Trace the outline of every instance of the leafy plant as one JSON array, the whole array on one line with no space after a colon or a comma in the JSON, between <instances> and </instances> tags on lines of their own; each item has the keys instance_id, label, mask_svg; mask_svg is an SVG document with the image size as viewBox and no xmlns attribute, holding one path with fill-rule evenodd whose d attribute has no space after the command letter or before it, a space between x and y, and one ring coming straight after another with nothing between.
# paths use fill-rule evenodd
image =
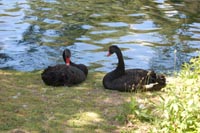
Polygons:
<instances>
[{"instance_id":1,"label":"leafy plant","mask_svg":"<svg viewBox=\"0 0 200 133\"><path fill-rule=\"evenodd\" d=\"M154 118L152 114L152 109L149 108L151 107L147 107L142 103L138 103L136 98L135 97L131 97L131 99L130 103L127 104L127 108L130 110L128 110L129 114L127 118L128 120L129 121L133 123L137 121L146 122L150 122L154 121Z\"/></svg>"},{"instance_id":2,"label":"leafy plant","mask_svg":"<svg viewBox=\"0 0 200 133\"><path fill-rule=\"evenodd\" d=\"M167 96L165 97L161 97L161 110L163 115L160 117L162 118L160 122L158 122L158 128L151 131L156 132L175 132L179 133L188 132L200 132L200 113L199 115L200 109L200 86L199 82L200 78L199 79L200 69L200 59L198 58L193 58L195 59L191 59L190 63L188 65L187 63L183 65L183 69L182 70L177 76L177 81L173 82L168 85L169 88L166 88Z\"/></svg>"},{"instance_id":3,"label":"leafy plant","mask_svg":"<svg viewBox=\"0 0 200 133\"><path fill-rule=\"evenodd\" d=\"M200 132L200 81L200 58L198 57L193 59L188 63L183 64L183 69L172 78L164 89L164 93L158 96L156 96L157 102L150 102L154 99L146 98L146 94L143 94L142 100L146 99L148 100L147 104L143 107L141 107L142 104L138 102L136 98L132 97L128 107L129 109L129 113L135 117L130 117L127 114L127 118L130 118L129 121L134 122L137 120L143 121L151 123L151 127L146 132L159 133L182 133L189 132L196 133ZM136 129L131 129L134 130Z\"/></svg>"}]
</instances>

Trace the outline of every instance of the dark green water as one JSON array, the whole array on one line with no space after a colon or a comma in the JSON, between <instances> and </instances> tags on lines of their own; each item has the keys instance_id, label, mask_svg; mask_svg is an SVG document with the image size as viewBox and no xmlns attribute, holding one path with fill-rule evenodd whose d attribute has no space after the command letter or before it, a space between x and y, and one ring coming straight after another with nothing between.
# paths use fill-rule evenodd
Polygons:
<instances>
[{"instance_id":1,"label":"dark green water","mask_svg":"<svg viewBox=\"0 0 200 133\"><path fill-rule=\"evenodd\" d=\"M0 69L13 69L23 71L28 71L44 69L49 65L54 65L59 63L63 63L61 55L64 48L70 48L72 52L72 61L83 63L90 67L92 71L111 71L115 66L117 62L116 56L106 57L107 50L110 45L117 45L122 48L126 66L126 68L134 68L153 69L156 71L166 73L178 70L183 62L187 61L193 56L197 55L200 48L200 4L199 0L120 0L99 0L97 1L91 0L6 0L0 0Z\"/></svg>"}]
</instances>

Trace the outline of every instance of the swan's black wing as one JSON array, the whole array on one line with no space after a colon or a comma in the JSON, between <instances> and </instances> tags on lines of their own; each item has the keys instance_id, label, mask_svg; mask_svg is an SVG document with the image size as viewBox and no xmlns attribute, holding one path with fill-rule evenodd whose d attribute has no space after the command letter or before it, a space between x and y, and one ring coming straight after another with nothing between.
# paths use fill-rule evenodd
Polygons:
<instances>
[{"instance_id":1,"label":"swan's black wing","mask_svg":"<svg viewBox=\"0 0 200 133\"><path fill-rule=\"evenodd\" d=\"M65 86L63 85L69 86L80 83L86 79L86 77L84 73L79 69L75 67L71 66L67 66L63 64L64 65L57 65L52 67L50 66L46 69L45 69L41 75L42 79L43 80L45 84L53 86Z\"/></svg>"},{"instance_id":2,"label":"swan's black wing","mask_svg":"<svg viewBox=\"0 0 200 133\"><path fill-rule=\"evenodd\" d=\"M152 90L158 90L162 88L165 84L165 77L159 78L158 77L154 71L149 71L141 69L128 69L130 70L126 70L124 75L122 75L119 77L114 77L115 74L112 72L109 73L104 77L103 82L104 87L107 89L122 91L137 91L138 89L142 89L146 86L143 85L148 85L153 83L157 83L158 82L159 85L154 86L157 88L150 88L149 91ZM160 80L160 82L159 84L158 80ZM160 85L161 82L162 86Z\"/></svg>"}]
</instances>

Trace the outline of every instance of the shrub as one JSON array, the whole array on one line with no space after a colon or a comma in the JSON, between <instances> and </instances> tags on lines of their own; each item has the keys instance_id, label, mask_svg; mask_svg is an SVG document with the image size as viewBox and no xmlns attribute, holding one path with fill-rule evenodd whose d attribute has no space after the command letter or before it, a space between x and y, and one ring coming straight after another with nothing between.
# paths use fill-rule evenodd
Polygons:
<instances>
[{"instance_id":1,"label":"shrub","mask_svg":"<svg viewBox=\"0 0 200 133\"><path fill-rule=\"evenodd\" d=\"M169 83L168 87L165 88L167 94L165 97L161 96L162 101L161 104L160 108L163 115L161 117L162 119L157 123L159 128L151 130L154 132L162 132L166 133L171 132L181 133L190 132L200 132L200 82L199 84L200 79L199 74L200 76L200 58L193 58L195 59L191 59L190 63L187 64L187 63L183 65L183 68L180 73L177 74L177 78L175 82Z\"/></svg>"},{"instance_id":2,"label":"shrub","mask_svg":"<svg viewBox=\"0 0 200 133\"><path fill-rule=\"evenodd\" d=\"M150 120L151 128L147 131L154 133L183 133L187 132L198 133L200 132L200 80L200 58L193 58L189 63L185 63L181 71L172 78L164 89L164 93L158 96L156 93L158 102L153 103L149 97L148 101L149 105L143 109L139 108L139 103L133 97L129 105L130 113L140 119L145 120L145 119ZM154 109L150 108L153 104Z\"/></svg>"}]
</instances>

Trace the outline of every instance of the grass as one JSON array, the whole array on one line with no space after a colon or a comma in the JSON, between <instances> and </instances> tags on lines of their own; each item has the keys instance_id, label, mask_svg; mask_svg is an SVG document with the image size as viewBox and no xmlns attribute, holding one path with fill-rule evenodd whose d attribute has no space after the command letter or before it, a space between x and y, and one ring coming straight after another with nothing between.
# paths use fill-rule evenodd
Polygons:
<instances>
[{"instance_id":1,"label":"grass","mask_svg":"<svg viewBox=\"0 0 200 133\"><path fill-rule=\"evenodd\" d=\"M103 73L95 72L90 72L86 81L79 85L72 87L54 87L46 86L42 81L40 75L42 71L28 72L21 72L5 70L0 70L0 132L6 133L9 132L31 132L35 133L44 132L71 132L75 133L82 132L99 132L97 133L118 132L126 133L133 132L160 132L164 133L173 132L200 132L200 100L199 96L200 92L199 85L200 62L198 58L190 64L185 64L184 69L173 78L167 78L168 84L163 91L156 92L124 93L103 89L102 82Z\"/></svg>"},{"instance_id":2,"label":"grass","mask_svg":"<svg viewBox=\"0 0 200 133\"><path fill-rule=\"evenodd\" d=\"M155 129L154 130L154 131L166 133L171 132L176 132L180 133L189 132L197 133L200 132L200 113L199 115L200 109L200 58L193 58L195 59L191 59L190 64L184 64L183 68L181 72L177 74L177 78L171 82L165 90L166 90L167 94L167 96L163 97L161 97L161 108L160 108L162 112L161 119L158 124L159 130Z\"/></svg>"},{"instance_id":3,"label":"grass","mask_svg":"<svg viewBox=\"0 0 200 133\"><path fill-rule=\"evenodd\" d=\"M78 86L70 87L52 87L44 85L40 77L41 71L31 72L21 72L0 70L0 132L9 132L14 130L18 130L30 132L65 132L69 131L78 132L107 132L116 131L120 129L117 127L123 125L123 123L117 120L116 116L122 112L124 103L129 102L130 94L128 93L120 93L115 91L111 91L103 89L101 81L103 74L99 73L90 73L86 81Z\"/></svg>"},{"instance_id":4,"label":"grass","mask_svg":"<svg viewBox=\"0 0 200 133\"><path fill-rule=\"evenodd\" d=\"M200 132L200 88L200 58L196 58L191 60L189 64L184 64L182 69L180 73L175 74L175 77L168 78L168 85L164 88L164 92L153 100L149 98L147 103L142 103L138 102L137 98L133 97L131 99L131 103L130 101L129 106L130 111L129 115L132 115L132 117L129 121L133 126L136 120L148 122L149 128L144 132L161 133L183 133L187 132L196 133ZM130 131L135 132L135 129L130 129ZM127 130L124 131L127 132Z\"/></svg>"}]
</instances>

